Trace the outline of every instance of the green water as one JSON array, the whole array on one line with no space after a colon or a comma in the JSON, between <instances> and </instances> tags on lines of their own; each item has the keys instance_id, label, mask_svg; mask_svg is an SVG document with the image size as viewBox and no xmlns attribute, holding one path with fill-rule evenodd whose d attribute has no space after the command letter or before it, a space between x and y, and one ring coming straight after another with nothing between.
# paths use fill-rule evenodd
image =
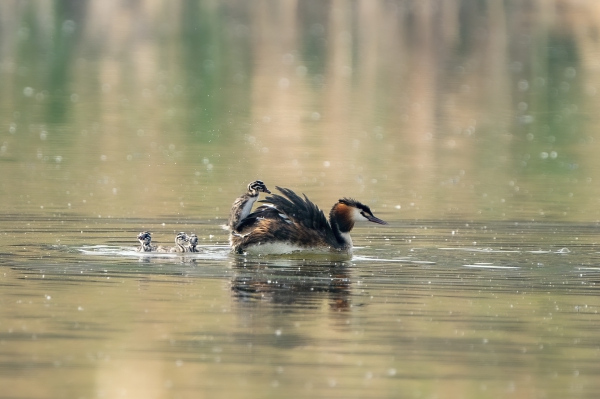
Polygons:
<instances>
[{"instance_id":1,"label":"green water","mask_svg":"<svg viewBox=\"0 0 600 399\"><path fill-rule=\"evenodd\" d=\"M0 385L0 398L338 397L343 398L595 398L600 388L599 304L600 254L598 247L600 161L597 134L600 80L596 31L600 26L600 10L594 1L495 2L491 1L202 1L177 3L157 0L132 2L88 1L25 1L0 3ZM239 257L229 254L225 224L232 201L255 179L302 192L326 211L341 197L354 197L367 205L390 226L357 226L352 235L356 248L351 261ZM202 252L196 255L144 256L134 252L137 232L149 229L158 244L172 244L175 231L197 232Z\"/></svg>"}]
</instances>

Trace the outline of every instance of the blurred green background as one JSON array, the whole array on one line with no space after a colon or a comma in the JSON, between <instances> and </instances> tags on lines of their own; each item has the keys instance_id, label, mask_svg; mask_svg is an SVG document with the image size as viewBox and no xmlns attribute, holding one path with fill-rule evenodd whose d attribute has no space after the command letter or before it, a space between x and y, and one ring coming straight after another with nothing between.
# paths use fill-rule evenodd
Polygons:
<instances>
[{"instance_id":1,"label":"blurred green background","mask_svg":"<svg viewBox=\"0 0 600 399\"><path fill-rule=\"evenodd\" d=\"M600 217L598 209L600 165L596 127L600 80L599 3L595 1L381 1L365 0L295 1L68 1L12 1L0 3L0 213L53 213L118 217L145 216L226 218L231 201L254 179L303 191L325 208L342 196L354 196L385 211L387 219L444 219L597 221Z\"/></svg>"}]
</instances>

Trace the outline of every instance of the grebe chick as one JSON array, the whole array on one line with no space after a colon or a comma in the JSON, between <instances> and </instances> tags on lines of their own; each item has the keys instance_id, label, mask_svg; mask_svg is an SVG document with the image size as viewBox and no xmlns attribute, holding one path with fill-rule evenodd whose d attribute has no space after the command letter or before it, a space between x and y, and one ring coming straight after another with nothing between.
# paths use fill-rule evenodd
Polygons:
<instances>
[{"instance_id":1,"label":"grebe chick","mask_svg":"<svg viewBox=\"0 0 600 399\"><path fill-rule=\"evenodd\" d=\"M197 249L198 241L199 241L198 236L194 233L192 233L189 237L188 247L187 247L189 252L195 252L193 253L201 252Z\"/></svg>"},{"instance_id":2,"label":"grebe chick","mask_svg":"<svg viewBox=\"0 0 600 399\"><path fill-rule=\"evenodd\" d=\"M171 247L170 246L164 247L162 246L154 247L153 251L161 253L174 253L187 252L187 244L189 239L185 232L181 232L176 235L175 240L175 246Z\"/></svg>"},{"instance_id":3,"label":"grebe chick","mask_svg":"<svg viewBox=\"0 0 600 399\"><path fill-rule=\"evenodd\" d=\"M186 234L185 232L180 232L176 235L175 240L175 246L170 248L169 248L168 252L189 252L188 244L189 240L189 238Z\"/></svg>"},{"instance_id":4,"label":"grebe chick","mask_svg":"<svg viewBox=\"0 0 600 399\"><path fill-rule=\"evenodd\" d=\"M289 189L276 187L284 196L275 194L259 202L268 204L259 207L238 224L236 230L230 232L230 244L234 252L239 253L283 254L300 251L333 252L351 254L353 245L349 233L357 221L368 221L384 225L388 223L374 216L369 207L353 199L347 198L340 199L331 209L328 220L320 209L306 197L302 198Z\"/></svg>"},{"instance_id":5,"label":"grebe chick","mask_svg":"<svg viewBox=\"0 0 600 399\"><path fill-rule=\"evenodd\" d=\"M140 247L136 248L138 252L149 252L156 251L157 247L152 245L151 244L151 233L147 231L143 232L140 232L137 237L137 238L140 243Z\"/></svg>"},{"instance_id":6,"label":"grebe chick","mask_svg":"<svg viewBox=\"0 0 600 399\"><path fill-rule=\"evenodd\" d=\"M237 231L237 227L251 212L252 207L258 198L261 192L272 194L261 180L257 180L248 184L248 191L235 200L231 209L227 227L232 232Z\"/></svg>"}]
</instances>

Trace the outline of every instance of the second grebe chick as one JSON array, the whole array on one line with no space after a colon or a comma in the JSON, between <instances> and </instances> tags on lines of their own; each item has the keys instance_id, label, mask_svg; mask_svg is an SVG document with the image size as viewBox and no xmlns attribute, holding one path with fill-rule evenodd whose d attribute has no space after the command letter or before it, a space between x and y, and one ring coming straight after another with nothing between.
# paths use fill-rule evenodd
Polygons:
<instances>
[{"instance_id":1,"label":"second grebe chick","mask_svg":"<svg viewBox=\"0 0 600 399\"><path fill-rule=\"evenodd\" d=\"M248 184L248 190L234 201L231 209L227 227L232 232L237 230L237 227L251 212L252 207L258 198L261 192L272 194L261 180L257 180Z\"/></svg>"},{"instance_id":2,"label":"second grebe chick","mask_svg":"<svg viewBox=\"0 0 600 399\"><path fill-rule=\"evenodd\" d=\"M289 189L276 187L284 196L275 194L260 202L268 204L258 208L238 224L235 231L230 231L230 244L234 252L239 253L251 252L265 254L282 254L300 251L305 252L326 252L351 253L353 244L349 234L357 221L368 221L384 225L386 222L374 216L369 207L353 199L347 198L340 199L331 209L328 220L320 209L306 197L302 198Z\"/></svg>"},{"instance_id":3,"label":"second grebe chick","mask_svg":"<svg viewBox=\"0 0 600 399\"><path fill-rule=\"evenodd\" d=\"M169 247L170 246L164 247L162 246L154 247L153 251L161 253L175 253L188 252L188 248L187 246L189 239L185 232L179 232L175 238L175 246Z\"/></svg>"},{"instance_id":4,"label":"second grebe chick","mask_svg":"<svg viewBox=\"0 0 600 399\"><path fill-rule=\"evenodd\" d=\"M185 232L180 232L176 235L175 240L175 246L170 248L168 252L189 252L188 244L189 242L189 238Z\"/></svg>"},{"instance_id":5,"label":"second grebe chick","mask_svg":"<svg viewBox=\"0 0 600 399\"><path fill-rule=\"evenodd\" d=\"M188 247L187 247L189 252L193 252L196 253L200 251L197 249L198 241L199 241L198 236L194 233L192 233L189 237Z\"/></svg>"}]
</instances>

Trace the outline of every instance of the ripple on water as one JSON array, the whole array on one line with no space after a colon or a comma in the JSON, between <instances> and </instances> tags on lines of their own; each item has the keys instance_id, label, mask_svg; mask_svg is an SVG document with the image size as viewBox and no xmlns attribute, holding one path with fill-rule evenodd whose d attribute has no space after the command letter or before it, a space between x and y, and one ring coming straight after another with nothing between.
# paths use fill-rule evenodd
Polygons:
<instances>
[{"instance_id":1,"label":"ripple on water","mask_svg":"<svg viewBox=\"0 0 600 399\"><path fill-rule=\"evenodd\" d=\"M454 250L455 251L476 252L493 253L518 253L522 251L517 250L510 250L500 249L488 247L484 248L462 247L443 247L438 249L446 251Z\"/></svg>"},{"instance_id":2,"label":"ripple on water","mask_svg":"<svg viewBox=\"0 0 600 399\"><path fill-rule=\"evenodd\" d=\"M465 267L472 268L491 269L520 269L520 267L514 266L506 266L483 263L484 264L467 264L462 266Z\"/></svg>"},{"instance_id":3,"label":"ripple on water","mask_svg":"<svg viewBox=\"0 0 600 399\"><path fill-rule=\"evenodd\" d=\"M223 260L227 258L230 252L229 246L221 245L215 245L197 246L199 252L195 253L174 253L152 252L138 252L135 247L129 247L102 245L91 245L74 248L78 251L86 255L108 256L121 257L142 257L149 258L178 259L182 257L193 259Z\"/></svg>"}]
</instances>

